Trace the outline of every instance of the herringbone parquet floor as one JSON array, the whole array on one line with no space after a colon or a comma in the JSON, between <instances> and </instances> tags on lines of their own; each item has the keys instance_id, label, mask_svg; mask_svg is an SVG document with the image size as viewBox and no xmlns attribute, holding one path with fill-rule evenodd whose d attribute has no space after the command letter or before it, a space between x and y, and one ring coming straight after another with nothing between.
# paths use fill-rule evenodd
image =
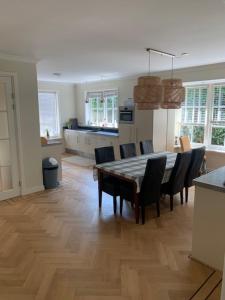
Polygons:
<instances>
[{"instance_id":1,"label":"herringbone parquet floor","mask_svg":"<svg viewBox=\"0 0 225 300\"><path fill-rule=\"evenodd\" d=\"M162 214L160 218L155 218L155 207L147 211L147 220L144 226L135 224L131 207L125 205L123 218L113 216L112 198L104 195L102 212L98 211L97 190L97 185L92 178L92 170L64 163L64 178L62 186L55 190L38 193L26 197L9 200L0 203L0 300L187 300L206 278L211 273L210 269L188 258L191 248L191 240L193 200L187 205L181 206L178 200L173 213L169 212L169 207L167 201L161 205Z\"/></svg>"}]
</instances>

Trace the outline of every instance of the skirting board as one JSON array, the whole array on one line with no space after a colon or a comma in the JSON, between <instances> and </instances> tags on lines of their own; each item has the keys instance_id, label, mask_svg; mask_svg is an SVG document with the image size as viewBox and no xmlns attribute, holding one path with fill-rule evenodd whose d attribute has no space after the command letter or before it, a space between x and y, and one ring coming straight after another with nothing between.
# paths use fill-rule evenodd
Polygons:
<instances>
[{"instance_id":1,"label":"skirting board","mask_svg":"<svg viewBox=\"0 0 225 300\"><path fill-rule=\"evenodd\" d=\"M21 193L22 195L26 195L42 191L44 190L44 186L42 185L40 186L39 186L28 188L22 188L22 192Z\"/></svg>"}]
</instances>

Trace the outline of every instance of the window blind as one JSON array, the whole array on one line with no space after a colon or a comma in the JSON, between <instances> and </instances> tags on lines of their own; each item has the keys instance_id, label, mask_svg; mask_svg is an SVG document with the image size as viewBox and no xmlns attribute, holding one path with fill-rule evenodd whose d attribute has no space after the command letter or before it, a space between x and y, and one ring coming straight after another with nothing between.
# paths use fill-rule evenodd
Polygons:
<instances>
[{"instance_id":1,"label":"window blind","mask_svg":"<svg viewBox=\"0 0 225 300\"><path fill-rule=\"evenodd\" d=\"M46 136L47 131L49 132L50 136L55 137L59 136L60 134L59 124L58 107L57 93L53 92L38 92L39 110L40 128L40 132L41 136Z\"/></svg>"}]
</instances>

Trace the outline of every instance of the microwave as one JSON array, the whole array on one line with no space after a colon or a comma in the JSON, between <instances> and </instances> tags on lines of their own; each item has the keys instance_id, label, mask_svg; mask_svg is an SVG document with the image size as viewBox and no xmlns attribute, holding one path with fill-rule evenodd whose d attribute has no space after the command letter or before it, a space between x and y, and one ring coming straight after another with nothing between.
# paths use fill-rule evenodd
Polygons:
<instances>
[{"instance_id":1,"label":"microwave","mask_svg":"<svg viewBox=\"0 0 225 300\"><path fill-rule=\"evenodd\" d=\"M133 124L134 122L135 107L133 106L120 106L119 109L119 123L122 124Z\"/></svg>"}]
</instances>

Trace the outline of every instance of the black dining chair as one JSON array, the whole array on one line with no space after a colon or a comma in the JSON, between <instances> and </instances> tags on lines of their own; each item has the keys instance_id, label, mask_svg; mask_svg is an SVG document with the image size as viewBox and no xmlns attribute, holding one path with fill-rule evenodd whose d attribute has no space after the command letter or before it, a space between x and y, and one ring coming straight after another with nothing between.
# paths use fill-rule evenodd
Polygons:
<instances>
[{"instance_id":1,"label":"black dining chair","mask_svg":"<svg viewBox=\"0 0 225 300\"><path fill-rule=\"evenodd\" d=\"M185 191L185 201L187 204L188 200L188 193L189 187L193 186L193 180L201 175L201 169L204 162L205 156L205 152L206 148L204 146L202 147L193 149L192 152L190 165L187 172L184 183Z\"/></svg>"},{"instance_id":2,"label":"black dining chair","mask_svg":"<svg viewBox=\"0 0 225 300\"><path fill-rule=\"evenodd\" d=\"M99 184L99 208L103 207L102 206L102 192L104 192L112 196L113 196L113 200L114 214L116 214L117 206L117 201L116 197L119 196L119 180L112 176L103 174L101 184ZM107 147L95 148L95 156L96 164L106 163L108 162L115 161L115 159L114 150L112 146Z\"/></svg>"},{"instance_id":3,"label":"black dining chair","mask_svg":"<svg viewBox=\"0 0 225 300\"><path fill-rule=\"evenodd\" d=\"M140 151L142 155L145 154L155 153L154 152L153 144L152 140L144 140L146 141L141 141L140 144Z\"/></svg>"},{"instance_id":4,"label":"black dining chair","mask_svg":"<svg viewBox=\"0 0 225 300\"><path fill-rule=\"evenodd\" d=\"M136 148L135 143L126 143L128 144L124 144L120 145L120 153L121 159L123 159L133 157L137 155L136 152Z\"/></svg>"},{"instance_id":5,"label":"black dining chair","mask_svg":"<svg viewBox=\"0 0 225 300\"><path fill-rule=\"evenodd\" d=\"M170 197L170 209L172 212L173 208L173 196L180 192L181 204L183 204L183 193L184 183L188 168L189 168L191 160L191 157L192 151L187 151L189 152L178 153L176 159L175 164L173 168L168 182L162 185L162 186L161 190L162 194L169 195Z\"/></svg>"},{"instance_id":6,"label":"black dining chair","mask_svg":"<svg viewBox=\"0 0 225 300\"><path fill-rule=\"evenodd\" d=\"M161 185L165 171L167 156L161 156L154 158L148 160L146 166L145 173L141 185L140 191L137 195L139 198L140 208L141 206L142 224L146 223L145 222L145 207L153 203L156 203L157 212L157 216L160 217L160 207ZM122 216L123 203L123 199L125 199L132 202L133 195L131 185L126 182L120 181L120 213Z\"/></svg>"}]
</instances>

